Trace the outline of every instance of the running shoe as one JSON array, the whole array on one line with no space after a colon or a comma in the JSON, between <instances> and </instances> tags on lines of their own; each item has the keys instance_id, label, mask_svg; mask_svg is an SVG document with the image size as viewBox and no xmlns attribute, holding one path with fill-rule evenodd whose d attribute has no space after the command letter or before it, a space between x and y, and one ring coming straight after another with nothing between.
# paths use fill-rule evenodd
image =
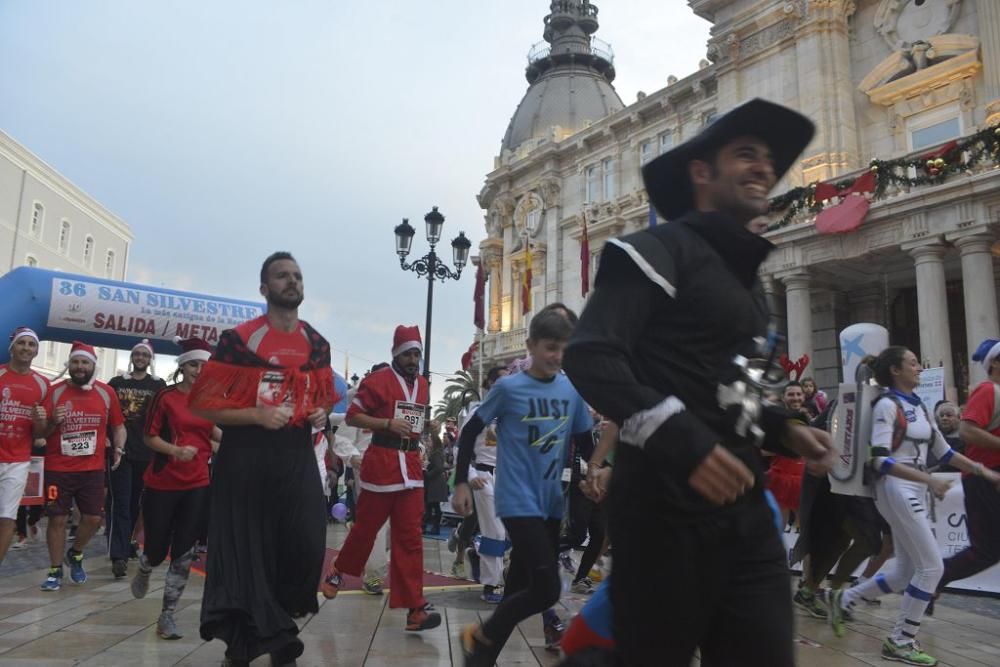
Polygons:
<instances>
[{"instance_id":1,"label":"running shoe","mask_svg":"<svg viewBox=\"0 0 1000 667\"><path fill-rule=\"evenodd\" d=\"M488 586L484 586L480 599L490 604L498 604L502 601L503 595L501 587Z\"/></svg>"},{"instance_id":2,"label":"running shoe","mask_svg":"<svg viewBox=\"0 0 1000 667\"><path fill-rule=\"evenodd\" d=\"M815 618L822 619L826 619L828 613L823 602L818 595L803 587L798 590L792 599L794 603Z\"/></svg>"},{"instance_id":3,"label":"running shoe","mask_svg":"<svg viewBox=\"0 0 1000 667\"><path fill-rule=\"evenodd\" d=\"M906 664L932 667L938 664L938 660L925 652L922 649L916 641L904 644L898 644L891 639L887 638L882 645L881 654L882 658L888 660L906 663Z\"/></svg>"},{"instance_id":4,"label":"running shoe","mask_svg":"<svg viewBox=\"0 0 1000 667\"><path fill-rule=\"evenodd\" d=\"M288 667L297 665L297 658L301 656L304 651L304 644L300 639L295 638L277 651L269 653L272 667Z\"/></svg>"},{"instance_id":5,"label":"running shoe","mask_svg":"<svg viewBox=\"0 0 1000 667\"><path fill-rule=\"evenodd\" d=\"M26 537L17 536L14 541L10 546L10 550L18 550L22 549L28 545L28 541Z\"/></svg>"},{"instance_id":6,"label":"running shoe","mask_svg":"<svg viewBox=\"0 0 1000 667\"><path fill-rule=\"evenodd\" d=\"M65 559L65 563L70 567L70 580L77 584L84 584L87 580L87 575L83 567L83 556L82 552L78 552L71 548L66 552Z\"/></svg>"},{"instance_id":7,"label":"running shoe","mask_svg":"<svg viewBox=\"0 0 1000 667\"><path fill-rule=\"evenodd\" d=\"M129 560L138 560L139 556L139 551L140 551L138 542L132 541L130 544L130 549Z\"/></svg>"},{"instance_id":8,"label":"running shoe","mask_svg":"<svg viewBox=\"0 0 1000 667\"><path fill-rule=\"evenodd\" d=\"M451 576L461 579L465 579L466 577L464 562L456 561L452 563L451 572Z\"/></svg>"},{"instance_id":9,"label":"running shoe","mask_svg":"<svg viewBox=\"0 0 1000 667\"><path fill-rule=\"evenodd\" d=\"M407 620L405 630L413 632L431 629L439 626L441 622L441 617L430 604L425 604L424 606L417 608L410 609L407 615Z\"/></svg>"},{"instance_id":10,"label":"running shoe","mask_svg":"<svg viewBox=\"0 0 1000 667\"><path fill-rule=\"evenodd\" d=\"M60 590L63 577L63 570L61 566L48 569L47 576L39 588L43 591L56 591Z\"/></svg>"},{"instance_id":11,"label":"running shoe","mask_svg":"<svg viewBox=\"0 0 1000 667\"><path fill-rule=\"evenodd\" d=\"M844 611L842 604L843 591L837 590L831 593L828 597L828 620L834 632L837 637L843 637L846 631L845 624Z\"/></svg>"},{"instance_id":12,"label":"running shoe","mask_svg":"<svg viewBox=\"0 0 1000 667\"><path fill-rule=\"evenodd\" d=\"M75 541L76 537L77 527L76 525L69 525L69 532L67 537L67 541Z\"/></svg>"},{"instance_id":13,"label":"running shoe","mask_svg":"<svg viewBox=\"0 0 1000 667\"><path fill-rule=\"evenodd\" d=\"M471 624L464 627L461 632L460 638L464 659L464 667L492 667L495 663L492 647L485 644L476 638L475 633L480 626L477 624Z\"/></svg>"},{"instance_id":14,"label":"running shoe","mask_svg":"<svg viewBox=\"0 0 1000 667\"><path fill-rule=\"evenodd\" d=\"M342 577L335 567L331 566L330 572L321 584L321 589L322 593L326 599L334 599L337 595L342 584Z\"/></svg>"},{"instance_id":15,"label":"running shoe","mask_svg":"<svg viewBox=\"0 0 1000 667\"><path fill-rule=\"evenodd\" d=\"M161 638L167 640L176 640L183 637L177 630L176 624L172 613L164 611L160 615L157 622L157 635Z\"/></svg>"},{"instance_id":16,"label":"running shoe","mask_svg":"<svg viewBox=\"0 0 1000 667\"><path fill-rule=\"evenodd\" d=\"M597 584L601 583L604 579L604 575L602 571L596 566L592 567L588 574L588 578L590 579L592 583Z\"/></svg>"},{"instance_id":17,"label":"running shoe","mask_svg":"<svg viewBox=\"0 0 1000 667\"><path fill-rule=\"evenodd\" d=\"M447 545L448 551L452 553L456 553L458 544L458 528L454 528L450 533L447 541Z\"/></svg>"},{"instance_id":18,"label":"running shoe","mask_svg":"<svg viewBox=\"0 0 1000 667\"><path fill-rule=\"evenodd\" d=\"M377 596L383 595L383 581L378 577L372 576L364 579L362 589L367 594Z\"/></svg>"},{"instance_id":19,"label":"running shoe","mask_svg":"<svg viewBox=\"0 0 1000 667\"><path fill-rule=\"evenodd\" d=\"M125 577L127 574L127 561L125 560L117 559L112 561L112 573L115 579L119 579Z\"/></svg>"},{"instance_id":20,"label":"running shoe","mask_svg":"<svg viewBox=\"0 0 1000 667\"><path fill-rule=\"evenodd\" d=\"M545 650L552 652L559 652L561 639L566 629L565 625L561 619L553 612L551 614L551 620L546 620L543 626L543 631L545 642Z\"/></svg>"},{"instance_id":21,"label":"running shoe","mask_svg":"<svg viewBox=\"0 0 1000 667\"><path fill-rule=\"evenodd\" d=\"M560 553L558 559L560 564L566 572L575 575L576 571L576 567L573 562L569 550Z\"/></svg>"},{"instance_id":22,"label":"running shoe","mask_svg":"<svg viewBox=\"0 0 1000 667\"><path fill-rule=\"evenodd\" d=\"M135 599L140 599L145 597L148 591L152 569L144 558L139 560L139 566L130 586L131 593Z\"/></svg>"},{"instance_id":23,"label":"running shoe","mask_svg":"<svg viewBox=\"0 0 1000 667\"><path fill-rule=\"evenodd\" d=\"M571 586L570 591L576 594L588 595L593 593L595 589L593 583L590 578L584 576L584 578L574 582Z\"/></svg>"}]
</instances>

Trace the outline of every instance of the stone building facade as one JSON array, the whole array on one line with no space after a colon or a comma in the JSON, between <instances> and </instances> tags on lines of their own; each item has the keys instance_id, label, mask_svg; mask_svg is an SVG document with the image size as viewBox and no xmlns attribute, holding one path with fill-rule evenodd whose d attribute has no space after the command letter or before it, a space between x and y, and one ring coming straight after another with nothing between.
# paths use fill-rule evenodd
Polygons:
<instances>
[{"instance_id":1,"label":"stone building facade","mask_svg":"<svg viewBox=\"0 0 1000 667\"><path fill-rule=\"evenodd\" d=\"M5 133L0 132L0 265L2 273L24 265L117 280L125 280L129 251L134 235L125 222ZM61 372L69 354L69 344L43 341L34 365L43 373L52 376ZM115 351L101 349L95 377L105 379L116 371Z\"/></svg>"},{"instance_id":2,"label":"stone building facade","mask_svg":"<svg viewBox=\"0 0 1000 667\"><path fill-rule=\"evenodd\" d=\"M584 0L552 1L543 36L551 46L533 49L527 75L530 86L511 123L523 130L513 139L510 128L478 199L485 212L488 237L480 246L480 260L488 270L488 322L482 350L485 359L501 363L524 353L525 323L544 304L559 300L579 310L583 304L580 265L581 222L586 215L593 278L604 241L649 224L649 209L639 170L642 163L695 134L717 115L752 97L763 97L802 111L817 123L816 138L772 194L812 182L847 179L865 173L871 160L916 156L1000 122L1000 3L993 0L688 0L690 9L713 24L705 58L699 70L625 106L608 103L615 64L609 48L592 39L597 27L598 8ZM840 352L836 332L851 323L868 320L888 327L892 340L913 348L928 365L944 365L948 392L962 398L968 386L982 379L981 369L969 365L968 354L982 338L999 334L996 265L991 252L1000 215L1000 171L990 163L935 184L891 189L873 203L864 224L852 234L818 236L812 214L801 214L768 235L778 247L761 270L779 325L788 331L790 356L811 355L810 372L824 388L839 382ZM549 83L560 78L572 82L600 78L606 83L595 95L605 104L579 104L583 86L568 85L575 99ZM533 310L522 315L521 289L526 243L531 243ZM569 32L576 54L561 56ZM526 133L518 119L526 116L537 120ZM548 84L550 94L539 95L538 86ZM590 37L591 53L579 54Z\"/></svg>"}]
</instances>

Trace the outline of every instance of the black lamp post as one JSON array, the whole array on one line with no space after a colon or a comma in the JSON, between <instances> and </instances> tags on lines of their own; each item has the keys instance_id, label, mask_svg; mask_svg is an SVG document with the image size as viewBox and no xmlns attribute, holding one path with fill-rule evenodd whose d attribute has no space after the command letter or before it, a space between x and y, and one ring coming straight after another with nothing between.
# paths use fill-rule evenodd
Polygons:
<instances>
[{"instance_id":1,"label":"black lamp post","mask_svg":"<svg viewBox=\"0 0 1000 667\"><path fill-rule=\"evenodd\" d=\"M440 240L444 217L435 205L431 211L424 216L427 239L430 245L430 252L411 264L405 261L410 252L415 230L405 217L400 225L395 226L396 248L402 270L413 271L420 277L427 276L428 285L427 290L425 336L423 357L424 367L424 376L430 381L431 332L432 320L433 286L435 278L443 282L449 279L458 280L468 260L471 244L462 231L451 243L455 270L453 271L439 259L435 251L435 246Z\"/></svg>"}]
</instances>

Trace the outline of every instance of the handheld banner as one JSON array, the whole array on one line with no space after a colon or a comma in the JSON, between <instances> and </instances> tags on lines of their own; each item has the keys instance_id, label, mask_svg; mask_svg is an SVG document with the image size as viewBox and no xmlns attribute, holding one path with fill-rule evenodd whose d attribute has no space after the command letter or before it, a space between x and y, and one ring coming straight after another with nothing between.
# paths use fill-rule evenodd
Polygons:
<instances>
[{"instance_id":1,"label":"handheld banner","mask_svg":"<svg viewBox=\"0 0 1000 667\"><path fill-rule=\"evenodd\" d=\"M173 336L202 338L214 347L221 332L265 313L264 304L27 267L20 267L0 277L0 303L5 304L0 314L0 331L5 335L19 326L30 326L44 340L67 342L79 340L98 347L129 349L144 338L154 341L157 353L178 355L181 351L173 342ZM0 364L9 360L8 346L0 344Z\"/></svg>"}]
</instances>

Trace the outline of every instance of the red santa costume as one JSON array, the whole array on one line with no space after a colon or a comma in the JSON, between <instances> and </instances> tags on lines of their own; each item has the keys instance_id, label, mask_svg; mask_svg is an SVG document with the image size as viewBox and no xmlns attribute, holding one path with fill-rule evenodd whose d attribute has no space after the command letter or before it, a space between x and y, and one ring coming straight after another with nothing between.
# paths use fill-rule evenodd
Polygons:
<instances>
[{"instance_id":1,"label":"red santa costume","mask_svg":"<svg viewBox=\"0 0 1000 667\"><path fill-rule=\"evenodd\" d=\"M355 522L323 586L324 596L335 597L340 584L340 573L361 576L378 532L386 520L390 520L390 546L393 556L390 562L390 608L409 608L407 631L428 629L440 624L440 617L428 609L422 590L423 547L421 522L424 510L422 465L420 460L419 443L429 401L428 381L420 375L408 379L402 372L397 357L412 349L423 350L418 327L398 326L394 336L392 365L371 373L362 382L348 409L347 421L361 414L383 421L387 426L373 431L371 444L364 455L361 467L362 494L358 497ZM411 424L410 437L403 437L387 429L390 420L403 419Z\"/></svg>"}]
</instances>

